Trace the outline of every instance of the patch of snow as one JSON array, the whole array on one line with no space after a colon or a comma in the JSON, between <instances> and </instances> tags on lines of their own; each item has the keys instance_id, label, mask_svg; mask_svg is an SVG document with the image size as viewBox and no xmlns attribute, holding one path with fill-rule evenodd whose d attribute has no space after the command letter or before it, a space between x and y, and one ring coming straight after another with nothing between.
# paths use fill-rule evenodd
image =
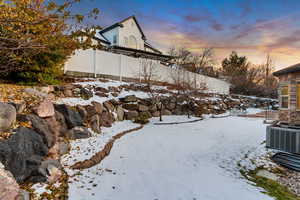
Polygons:
<instances>
[{"instance_id":1,"label":"patch of snow","mask_svg":"<svg viewBox=\"0 0 300 200\"><path fill-rule=\"evenodd\" d=\"M265 131L266 125L263 124L262 119L234 117L207 119L194 123L156 126L152 123L158 122L158 118L151 119L150 124L136 132L125 136L116 142L109 156L103 160L100 164L88 169L78 171L70 177L69 192L69 198L73 200L98 200L99 198L108 200L131 199L178 199L231 200L237 199L250 200L269 200L274 199L262 193L260 189L250 184L247 180L241 177L238 164L246 155L251 156L253 152L260 152L262 156L266 151L261 144L265 138ZM188 121L187 116L163 116L164 122Z\"/></svg>"},{"instance_id":2,"label":"patch of snow","mask_svg":"<svg viewBox=\"0 0 300 200\"><path fill-rule=\"evenodd\" d=\"M45 188L49 185L45 183L36 183L38 184L34 184L31 188L34 192L34 193L37 197L37 198L41 197L42 194L46 193L51 194L51 191Z\"/></svg>"},{"instance_id":3,"label":"patch of snow","mask_svg":"<svg viewBox=\"0 0 300 200\"><path fill-rule=\"evenodd\" d=\"M89 129L93 134L92 133L93 136L89 138L84 139L80 139L71 141L71 148L70 152L62 157L61 162L64 166L70 166L76 163L76 162L83 161L90 158L95 154L101 150L105 145L107 143L111 140L113 136L123 131L130 129L135 128L139 126L139 124L135 124L130 121L123 121L119 122L115 122L112 127L108 128L102 127L102 133L100 134L95 133L91 130Z\"/></svg>"},{"instance_id":4,"label":"patch of snow","mask_svg":"<svg viewBox=\"0 0 300 200\"><path fill-rule=\"evenodd\" d=\"M71 106L82 105L90 105L93 101L101 103L112 99L116 99L122 98L129 95L134 95L139 98L144 99L149 98L149 94L147 92L139 91L133 91L131 90L127 91L123 88L122 90L117 97L112 96L110 93L108 97L100 97L94 94L93 97L88 100L85 100L79 97L78 98L74 97L66 98L61 98L56 101L57 104L66 104ZM119 81L115 81L111 80L107 82L95 81L90 80L92 81L73 83L83 86L83 87L90 86L102 87L107 89L111 86L116 87L123 85L129 85L129 83ZM162 86L153 86L154 89L165 89L168 87ZM170 94L161 94L161 96L170 96ZM143 84L138 84L141 85Z\"/></svg>"}]
</instances>

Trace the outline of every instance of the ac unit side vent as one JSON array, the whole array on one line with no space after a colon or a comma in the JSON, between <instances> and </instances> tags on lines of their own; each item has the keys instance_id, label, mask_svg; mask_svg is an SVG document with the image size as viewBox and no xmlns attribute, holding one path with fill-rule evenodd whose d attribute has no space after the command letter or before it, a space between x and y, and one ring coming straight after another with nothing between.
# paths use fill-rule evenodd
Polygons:
<instances>
[{"instance_id":1,"label":"ac unit side vent","mask_svg":"<svg viewBox=\"0 0 300 200\"><path fill-rule=\"evenodd\" d=\"M269 148L278 150L291 153L295 153L300 154L300 130L287 128L269 126L267 128L266 142L266 146Z\"/></svg>"}]
</instances>

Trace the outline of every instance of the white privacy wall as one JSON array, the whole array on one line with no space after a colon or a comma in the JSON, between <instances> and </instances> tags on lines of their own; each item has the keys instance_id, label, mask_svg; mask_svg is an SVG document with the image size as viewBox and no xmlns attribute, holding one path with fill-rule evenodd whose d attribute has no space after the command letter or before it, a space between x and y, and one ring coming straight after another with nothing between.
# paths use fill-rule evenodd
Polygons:
<instances>
[{"instance_id":1,"label":"white privacy wall","mask_svg":"<svg viewBox=\"0 0 300 200\"><path fill-rule=\"evenodd\" d=\"M183 78L192 80L194 84L198 87L204 83L206 85L208 92L223 94L229 94L230 85L228 82L218 79L186 71L178 71L162 65L158 61L148 60L138 58L130 57L105 51L88 49L89 50L80 50L76 51L74 55L69 59L65 65L65 72L78 72L89 73L97 75L108 75L118 77L121 81L123 77L124 78L129 78L142 79L143 70L145 66L144 62L152 62L152 68L155 75L154 78L156 80L170 83L174 83L174 79L177 73ZM151 67L148 64L147 67Z\"/></svg>"}]
</instances>

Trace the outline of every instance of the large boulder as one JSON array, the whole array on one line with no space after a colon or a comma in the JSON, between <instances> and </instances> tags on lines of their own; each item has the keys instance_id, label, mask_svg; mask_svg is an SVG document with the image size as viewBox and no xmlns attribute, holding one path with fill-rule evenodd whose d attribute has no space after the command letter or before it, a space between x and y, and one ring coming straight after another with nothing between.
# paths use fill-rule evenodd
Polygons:
<instances>
[{"instance_id":1,"label":"large boulder","mask_svg":"<svg viewBox=\"0 0 300 200\"><path fill-rule=\"evenodd\" d=\"M145 105L138 105L138 109L140 112L144 112L149 110L149 107Z\"/></svg>"},{"instance_id":2,"label":"large boulder","mask_svg":"<svg viewBox=\"0 0 300 200\"><path fill-rule=\"evenodd\" d=\"M165 108L162 112L162 115L172 115L172 112L166 109Z\"/></svg>"},{"instance_id":3,"label":"large boulder","mask_svg":"<svg viewBox=\"0 0 300 200\"><path fill-rule=\"evenodd\" d=\"M48 160L42 161L42 162L39 168L39 172L44 176L47 177L48 182L53 183L57 181L61 176L62 174L62 170L61 172L62 167L59 161L57 160L50 159Z\"/></svg>"},{"instance_id":4,"label":"large boulder","mask_svg":"<svg viewBox=\"0 0 300 200\"><path fill-rule=\"evenodd\" d=\"M83 126L83 120L80 114L74 109L66 105L62 104L58 105L55 105L55 109L62 114L65 118L67 125L69 129L73 128L77 126Z\"/></svg>"},{"instance_id":5,"label":"large boulder","mask_svg":"<svg viewBox=\"0 0 300 200\"><path fill-rule=\"evenodd\" d=\"M136 111L127 111L129 112L125 112L125 118L128 120L132 120L136 118L137 116L138 118L139 113Z\"/></svg>"},{"instance_id":6,"label":"large boulder","mask_svg":"<svg viewBox=\"0 0 300 200\"><path fill-rule=\"evenodd\" d=\"M137 111L139 109L139 105L137 104L123 104L123 106L122 107L127 110L132 111Z\"/></svg>"},{"instance_id":7,"label":"large boulder","mask_svg":"<svg viewBox=\"0 0 300 200\"><path fill-rule=\"evenodd\" d=\"M109 112L106 111L104 112L100 115L100 124L105 127L111 127L113 122L114 122L114 118L112 114Z\"/></svg>"},{"instance_id":8,"label":"large boulder","mask_svg":"<svg viewBox=\"0 0 300 200\"><path fill-rule=\"evenodd\" d=\"M16 111L15 107L9 104L3 103L0 102L0 131L5 131L9 129L15 121L16 119Z\"/></svg>"},{"instance_id":9,"label":"large boulder","mask_svg":"<svg viewBox=\"0 0 300 200\"><path fill-rule=\"evenodd\" d=\"M104 107L110 112L112 112L114 110L114 106L113 105L110 101L107 101L103 103Z\"/></svg>"},{"instance_id":10,"label":"large boulder","mask_svg":"<svg viewBox=\"0 0 300 200\"><path fill-rule=\"evenodd\" d=\"M87 138L91 137L91 134L89 130L85 127L79 126L80 127L75 127L68 131L66 134L67 137L72 140L81 139Z\"/></svg>"},{"instance_id":11,"label":"large boulder","mask_svg":"<svg viewBox=\"0 0 300 200\"><path fill-rule=\"evenodd\" d=\"M9 171L5 170L3 165L0 162L0 199L3 200L21 200L21 191L18 185L13 176Z\"/></svg>"},{"instance_id":12,"label":"large boulder","mask_svg":"<svg viewBox=\"0 0 300 200\"><path fill-rule=\"evenodd\" d=\"M21 183L33 177L33 176L40 177L39 180L46 181L46 177L43 177L39 172L38 174L38 169L44 156L48 155L48 149L46 145L45 145L41 136L31 129L25 128L26 127L21 127L17 129L16 134L12 135L8 140L2 141L0 143L0 162L2 162L6 169L10 171L14 176L17 182Z\"/></svg>"},{"instance_id":13,"label":"large boulder","mask_svg":"<svg viewBox=\"0 0 300 200\"><path fill-rule=\"evenodd\" d=\"M101 127L100 129L101 124L100 123L100 119L99 115L95 115L91 117L90 122L90 126L93 131L97 133L101 133Z\"/></svg>"},{"instance_id":14,"label":"large boulder","mask_svg":"<svg viewBox=\"0 0 300 200\"><path fill-rule=\"evenodd\" d=\"M56 121L60 124L60 131L59 129L60 133L60 136L64 136L66 132L68 129L65 118L64 118L63 114L59 113L61 112L55 111L55 117Z\"/></svg>"},{"instance_id":15,"label":"large boulder","mask_svg":"<svg viewBox=\"0 0 300 200\"><path fill-rule=\"evenodd\" d=\"M46 99L47 100L42 101L36 108L34 108L35 111L38 116L43 118L48 117L50 117L55 115L55 110L52 102L51 101Z\"/></svg>"},{"instance_id":16,"label":"large boulder","mask_svg":"<svg viewBox=\"0 0 300 200\"><path fill-rule=\"evenodd\" d=\"M42 136L44 142L48 147L52 147L55 143L55 134L49 125L46 120L43 119L38 116L33 114L28 114L30 115L26 115L26 119L31 122L33 128L36 132Z\"/></svg>"},{"instance_id":17,"label":"large boulder","mask_svg":"<svg viewBox=\"0 0 300 200\"><path fill-rule=\"evenodd\" d=\"M138 101L138 98L134 95L129 95L123 98L120 98L120 101L127 103L134 102Z\"/></svg>"},{"instance_id":18,"label":"large boulder","mask_svg":"<svg viewBox=\"0 0 300 200\"><path fill-rule=\"evenodd\" d=\"M117 120L122 121L124 120L124 110L121 106L117 106L116 111L117 116Z\"/></svg>"},{"instance_id":19,"label":"large boulder","mask_svg":"<svg viewBox=\"0 0 300 200\"><path fill-rule=\"evenodd\" d=\"M95 91L104 93L108 93L110 91L108 89L101 87L97 87L96 86Z\"/></svg>"}]
</instances>

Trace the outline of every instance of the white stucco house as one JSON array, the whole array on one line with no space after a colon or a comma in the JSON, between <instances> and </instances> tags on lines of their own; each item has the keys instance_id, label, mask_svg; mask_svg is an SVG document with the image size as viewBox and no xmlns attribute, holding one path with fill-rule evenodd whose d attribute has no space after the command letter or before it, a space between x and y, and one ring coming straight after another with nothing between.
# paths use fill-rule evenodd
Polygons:
<instances>
[{"instance_id":1,"label":"white stucco house","mask_svg":"<svg viewBox=\"0 0 300 200\"><path fill-rule=\"evenodd\" d=\"M145 35L135 16L131 16L123 20L105 28L97 32L96 37L97 38L98 38L102 45L107 46L115 46L128 48L138 50L155 53L158 54L162 54L162 52L152 46L148 43Z\"/></svg>"}]
</instances>

